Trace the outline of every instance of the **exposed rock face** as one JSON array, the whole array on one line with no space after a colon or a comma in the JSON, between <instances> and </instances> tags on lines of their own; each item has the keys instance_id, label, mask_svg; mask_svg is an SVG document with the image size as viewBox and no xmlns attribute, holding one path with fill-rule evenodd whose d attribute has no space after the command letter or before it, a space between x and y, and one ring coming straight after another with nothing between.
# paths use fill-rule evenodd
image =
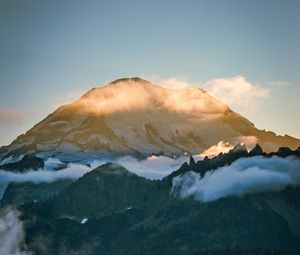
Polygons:
<instances>
[{"instance_id":1,"label":"exposed rock face","mask_svg":"<svg viewBox=\"0 0 300 255\"><path fill-rule=\"evenodd\" d=\"M257 145L251 150L249 154L252 156L258 155L262 155L263 153L263 151L260 145L259 144L255 144Z\"/></svg>"},{"instance_id":2,"label":"exposed rock face","mask_svg":"<svg viewBox=\"0 0 300 255\"><path fill-rule=\"evenodd\" d=\"M0 169L5 170L17 172L23 172L29 170L38 170L44 167L44 163L43 159L40 158L33 154L26 154L21 160L17 162L0 165Z\"/></svg>"}]
</instances>

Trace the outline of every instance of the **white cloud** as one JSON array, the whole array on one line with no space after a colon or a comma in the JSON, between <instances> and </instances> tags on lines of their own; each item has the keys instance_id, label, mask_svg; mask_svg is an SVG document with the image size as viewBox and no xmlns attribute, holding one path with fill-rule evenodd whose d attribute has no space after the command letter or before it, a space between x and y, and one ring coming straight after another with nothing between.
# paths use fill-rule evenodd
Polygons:
<instances>
[{"instance_id":1,"label":"white cloud","mask_svg":"<svg viewBox=\"0 0 300 255\"><path fill-rule=\"evenodd\" d=\"M219 78L207 81L204 85L204 89L208 90L208 93L217 98L228 105L232 108L242 113L249 113L255 112L258 104L261 100L269 96L269 90L253 84L248 81L244 76L234 76L236 77L224 78Z\"/></svg>"},{"instance_id":2,"label":"white cloud","mask_svg":"<svg viewBox=\"0 0 300 255\"><path fill-rule=\"evenodd\" d=\"M143 160L138 160L135 158L128 156L117 159L115 163L117 163L121 165L140 176L151 179L161 179L175 170L179 169L180 166L189 159L187 156L183 156L174 159L166 156L151 156Z\"/></svg>"},{"instance_id":3,"label":"white cloud","mask_svg":"<svg viewBox=\"0 0 300 255\"><path fill-rule=\"evenodd\" d=\"M258 140L256 136L239 136L237 139L236 143L241 143L245 144L248 151L255 147L255 146L258 142Z\"/></svg>"},{"instance_id":4,"label":"white cloud","mask_svg":"<svg viewBox=\"0 0 300 255\"><path fill-rule=\"evenodd\" d=\"M205 202L211 201L230 196L240 196L247 194L268 191L278 191L290 185L299 185L300 181L300 160L291 157L287 158L280 158L276 156L269 158L259 157L244 158L237 160L229 166L225 166L212 171L208 171L202 178L199 174L192 171L173 178L173 184L171 193L180 197L183 198L193 197L196 201Z\"/></svg>"},{"instance_id":5,"label":"white cloud","mask_svg":"<svg viewBox=\"0 0 300 255\"><path fill-rule=\"evenodd\" d=\"M157 81L158 84L163 87L170 89L180 89L192 86L184 77L171 77L169 78Z\"/></svg>"},{"instance_id":6,"label":"white cloud","mask_svg":"<svg viewBox=\"0 0 300 255\"><path fill-rule=\"evenodd\" d=\"M80 177L86 173L92 170L91 167L85 166L87 165L73 163L69 163L67 167L65 169L56 171L52 170L41 169L38 171L28 171L24 173L19 173L8 171L0 170L0 183L19 182L31 182L35 183L46 182L50 183L61 179L76 179Z\"/></svg>"},{"instance_id":7,"label":"white cloud","mask_svg":"<svg viewBox=\"0 0 300 255\"><path fill-rule=\"evenodd\" d=\"M2 210L0 213L0 254L11 255L29 255L33 253L26 252L21 250L20 246L24 239L23 223L18 219L19 215L19 213L13 209L7 208Z\"/></svg>"},{"instance_id":8,"label":"white cloud","mask_svg":"<svg viewBox=\"0 0 300 255\"><path fill-rule=\"evenodd\" d=\"M189 87L200 87L204 89L211 95L218 99L240 113L252 113L256 111L257 107L261 101L265 98L269 96L271 90L259 86L254 84L247 80L244 76L239 75L234 77L224 78L218 78L207 81L200 85L188 82L187 78L181 77L172 77L165 79L161 80L157 80L157 82L160 86L171 89L179 89ZM288 83L281 81L275 81L268 84L277 87L284 87L288 85Z\"/></svg>"},{"instance_id":9,"label":"white cloud","mask_svg":"<svg viewBox=\"0 0 300 255\"><path fill-rule=\"evenodd\" d=\"M202 115L203 118L215 118L216 116L209 113L219 114L222 113L227 109L225 105L211 97L202 90L194 86L185 86L185 82L180 82L180 84L173 83L169 81L170 87L172 83L174 87L184 87L180 89L176 89L168 91L155 86L149 86L150 84L142 80L138 81L134 80L121 80L116 83L110 84L110 86L92 89L88 92L79 100L75 102L71 106L78 108L80 112L85 113L86 112L97 115L102 115L117 114L128 111L148 109L154 106L160 109L166 109L180 113L192 113Z\"/></svg>"},{"instance_id":10,"label":"white cloud","mask_svg":"<svg viewBox=\"0 0 300 255\"><path fill-rule=\"evenodd\" d=\"M160 179L171 173L172 171L176 170L185 162L190 158L187 156L182 156L177 158L173 158L165 156L151 156L142 160L129 156L122 157L113 159L87 160L83 163L68 163L64 169L58 170L52 170L63 165L64 165L59 159L53 158L48 158L45 162L45 167L37 171L30 170L24 173L20 173L2 170L0 168L0 184L5 189L5 184L12 182L20 183L25 182L41 183L42 182L49 183L64 179L71 179L76 180L88 172L105 163L114 163L122 165L130 171L140 176L151 179Z\"/></svg>"},{"instance_id":11,"label":"white cloud","mask_svg":"<svg viewBox=\"0 0 300 255\"><path fill-rule=\"evenodd\" d=\"M115 163L121 165L130 171L140 176L150 179L161 179L180 167L183 163L189 160L189 156L185 155L177 158L173 158L166 156L157 156L153 155L140 160L131 156L126 156L118 158L108 160L104 159L100 161L96 160L90 163L92 169L93 169L103 164L108 162Z\"/></svg>"}]
</instances>

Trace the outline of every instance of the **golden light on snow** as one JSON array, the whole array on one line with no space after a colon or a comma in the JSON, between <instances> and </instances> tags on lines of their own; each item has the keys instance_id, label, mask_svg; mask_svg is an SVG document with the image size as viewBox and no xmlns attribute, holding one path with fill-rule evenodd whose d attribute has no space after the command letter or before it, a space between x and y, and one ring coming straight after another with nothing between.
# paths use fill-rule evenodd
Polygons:
<instances>
[{"instance_id":1,"label":"golden light on snow","mask_svg":"<svg viewBox=\"0 0 300 255\"><path fill-rule=\"evenodd\" d=\"M137 81L131 80L127 80L123 82L112 83L100 88L95 88L91 90L73 104L68 105L71 109L74 107L84 112L100 115L130 111L155 108L155 109L162 110L166 109L180 113L190 113L201 114L201 117L213 118L215 115L219 115L223 113L227 110L227 106L209 95L204 91L198 88L192 86L173 90L154 85L146 81L142 80Z\"/></svg>"},{"instance_id":2,"label":"golden light on snow","mask_svg":"<svg viewBox=\"0 0 300 255\"><path fill-rule=\"evenodd\" d=\"M226 153L230 151L234 146L227 142L221 141L215 145L212 146L206 150L202 153L201 152L200 157L204 157L203 158L207 156L208 158L212 158L220 154L221 153Z\"/></svg>"}]
</instances>

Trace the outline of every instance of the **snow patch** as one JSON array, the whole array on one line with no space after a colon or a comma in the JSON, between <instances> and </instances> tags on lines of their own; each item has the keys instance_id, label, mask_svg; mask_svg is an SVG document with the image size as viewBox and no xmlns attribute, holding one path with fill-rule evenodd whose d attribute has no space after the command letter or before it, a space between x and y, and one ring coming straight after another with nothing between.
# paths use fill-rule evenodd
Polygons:
<instances>
[{"instance_id":1,"label":"snow patch","mask_svg":"<svg viewBox=\"0 0 300 255\"><path fill-rule=\"evenodd\" d=\"M81 220L81 224L85 224L88 220L87 218L84 218Z\"/></svg>"}]
</instances>

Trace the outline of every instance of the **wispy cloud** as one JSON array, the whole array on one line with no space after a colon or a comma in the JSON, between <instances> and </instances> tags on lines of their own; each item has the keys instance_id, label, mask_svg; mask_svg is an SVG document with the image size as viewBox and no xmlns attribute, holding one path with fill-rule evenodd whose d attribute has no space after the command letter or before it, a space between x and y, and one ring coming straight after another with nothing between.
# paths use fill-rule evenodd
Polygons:
<instances>
[{"instance_id":1,"label":"wispy cloud","mask_svg":"<svg viewBox=\"0 0 300 255\"><path fill-rule=\"evenodd\" d=\"M14 109L6 108L0 108L0 124L18 124L22 123L24 116L25 115L21 112Z\"/></svg>"},{"instance_id":2,"label":"wispy cloud","mask_svg":"<svg viewBox=\"0 0 300 255\"><path fill-rule=\"evenodd\" d=\"M19 219L19 212L10 208L6 208L1 210L0 213L0 254L13 255L29 255L33 253L29 252L26 252L22 250L21 250L20 246L24 239L24 235L23 224Z\"/></svg>"},{"instance_id":3,"label":"wispy cloud","mask_svg":"<svg viewBox=\"0 0 300 255\"><path fill-rule=\"evenodd\" d=\"M282 88L288 86L288 83L284 81L274 81L267 83L268 86L264 87L249 81L245 76L239 75L231 77L223 77L212 79L202 83L189 82L188 79L183 76L171 77L162 79L156 76L147 78L162 87L175 90L173 94L176 98L170 98L165 95L152 94L150 91L146 91L142 88L137 88L128 84L123 85L124 90L117 93L114 93L115 88L111 88L109 92L111 96L105 95L105 98L86 98L86 100L81 100L83 107L91 104L94 106L88 108L100 113L109 109L112 111L121 111L131 109L132 107L141 108L147 108L151 102L151 99L154 95L158 100L162 99L165 105L169 107L172 105L177 110L193 109L200 104L199 100L194 104L190 98L184 98L182 93L176 92L184 88L201 88L206 90L211 95L226 104L234 110L242 114L255 113L261 102L270 96L272 88ZM68 101L72 101L79 98L85 93L80 89L73 93L67 95ZM182 104L177 104L179 99ZM172 101L177 100L177 102Z\"/></svg>"},{"instance_id":4,"label":"wispy cloud","mask_svg":"<svg viewBox=\"0 0 300 255\"><path fill-rule=\"evenodd\" d=\"M171 89L177 89L189 87L200 87L208 92L208 93L242 114L255 112L260 102L261 102L270 95L271 92L269 88L264 88L256 84L252 83L243 76L239 75L227 78L222 77L209 80L201 84L189 82L186 78L182 76L176 77L172 77L160 80L156 79L157 84L163 87ZM274 87L284 87L288 85L288 83L281 81L276 81L268 83Z\"/></svg>"},{"instance_id":5,"label":"wispy cloud","mask_svg":"<svg viewBox=\"0 0 300 255\"><path fill-rule=\"evenodd\" d=\"M176 158L172 158L165 156L151 156L143 160L138 160L129 156L119 158L115 162L125 167L129 170L135 173L140 176L151 179L161 179L173 171L178 169L184 162L188 161L188 156L183 156Z\"/></svg>"},{"instance_id":6,"label":"wispy cloud","mask_svg":"<svg viewBox=\"0 0 300 255\"><path fill-rule=\"evenodd\" d=\"M44 182L49 183L54 182L61 179L77 179L86 173L92 170L92 168L83 164L69 163L65 169L57 171L50 170L46 168L38 171L32 171L30 170L26 172L22 173L18 173L9 171L5 171L0 169L0 183L19 182L30 182L37 183Z\"/></svg>"},{"instance_id":7,"label":"wispy cloud","mask_svg":"<svg viewBox=\"0 0 300 255\"><path fill-rule=\"evenodd\" d=\"M184 77L172 77L165 79L161 80L157 80L157 83L161 86L170 89L179 89L192 86Z\"/></svg>"},{"instance_id":8,"label":"wispy cloud","mask_svg":"<svg viewBox=\"0 0 300 255\"><path fill-rule=\"evenodd\" d=\"M150 156L146 159L140 160L130 156L120 157L121 158L95 160L93 159L84 161L86 163L68 163L63 170L53 170L64 165L59 159L53 158L48 158L45 162L45 167L37 171L29 170L23 173L7 171L0 169L0 185L12 182L23 183L21 182L48 183L63 179L71 179L76 180L88 172L105 163L116 163L122 165L130 171L140 176L151 179L160 179L169 174L173 171L179 168L182 164L188 160L189 156L183 156L176 158L172 158L165 156ZM1 188L0 193L1 195Z\"/></svg>"},{"instance_id":9,"label":"wispy cloud","mask_svg":"<svg viewBox=\"0 0 300 255\"><path fill-rule=\"evenodd\" d=\"M217 98L231 107L236 110L242 113L251 113L256 111L257 107L261 100L269 96L270 92L268 89L253 84L249 81L243 76L235 76L228 78L221 78L213 79L208 81L203 85L206 90L213 96Z\"/></svg>"},{"instance_id":10,"label":"wispy cloud","mask_svg":"<svg viewBox=\"0 0 300 255\"><path fill-rule=\"evenodd\" d=\"M166 109L180 113L193 113L202 115L203 118L216 118L211 113L218 114L222 113L227 109L225 105L207 95L208 94L194 87L189 86L187 89L180 89L168 91L149 86L148 83L141 81L138 83L134 80L124 80L110 86L95 89L85 94L82 98L71 106L76 107L81 110L79 111L91 113L98 115L102 115L126 112L151 108L155 104L157 108ZM174 87L178 87L180 85L174 85ZM141 83L146 86L140 86Z\"/></svg>"}]
</instances>

